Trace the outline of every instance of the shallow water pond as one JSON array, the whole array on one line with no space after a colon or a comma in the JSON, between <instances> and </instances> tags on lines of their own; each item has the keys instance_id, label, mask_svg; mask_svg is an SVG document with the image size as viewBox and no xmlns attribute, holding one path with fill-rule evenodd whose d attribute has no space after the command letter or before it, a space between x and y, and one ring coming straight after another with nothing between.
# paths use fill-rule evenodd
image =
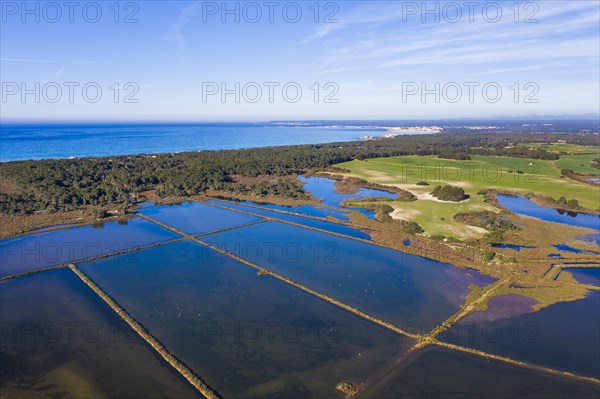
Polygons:
<instances>
[{"instance_id":1,"label":"shallow water pond","mask_svg":"<svg viewBox=\"0 0 600 399\"><path fill-rule=\"evenodd\" d=\"M393 199L399 195L380 190L360 188L354 194L344 194L335 192L336 186L335 187L336 180L323 177L310 176L312 177L297 176L298 180L304 184L303 188L312 194L317 199L322 201L323 206L300 205L301 206L287 206L272 204L262 204L245 201L241 203L251 205L260 206L265 208L290 212L323 218L332 217L342 220L348 220L350 212L359 212L372 219L375 217L375 211L356 207L341 207L342 202L348 200L358 200L370 197L383 197Z\"/></svg>"},{"instance_id":2,"label":"shallow water pond","mask_svg":"<svg viewBox=\"0 0 600 399\"><path fill-rule=\"evenodd\" d=\"M262 216L276 218L282 220L293 222L299 224L353 237L368 240L370 240L370 236L367 232L345 225L307 218L302 216L290 215L265 209L259 209L255 207L250 207L234 203L219 201L214 201L212 200L207 202L210 203L260 215Z\"/></svg>"},{"instance_id":3,"label":"shallow water pond","mask_svg":"<svg viewBox=\"0 0 600 399\"><path fill-rule=\"evenodd\" d=\"M413 341L366 321L270 276L257 276L257 270L194 242L186 241L140 251L136 262L117 263L107 259L80 265L81 269L118 302L173 353L225 397L287 397L337 397L335 385L342 381L360 382L369 378L373 372L387 365L405 352Z\"/></svg>"},{"instance_id":4,"label":"shallow water pond","mask_svg":"<svg viewBox=\"0 0 600 399\"><path fill-rule=\"evenodd\" d=\"M56 231L39 233L8 239L0 241L0 277L7 276L94 257L179 238L180 236L151 222L137 218L122 222L111 222L95 226L88 226L72 228Z\"/></svg>"},{"instance_id":5,"label":"shallow water pond","mask_svg":"<svg viewBox=\"0 0 600 399\"><path fill-rule=\"evenodd\" d=\"M569 212L556 209L539 206L528 199L523 197L516 197L504 195L497 195L499 204L507 208L514 213L532 217L547 221L600 230L600 216L591 214Z\"/></svg>"},{"instance_id":6,"label":"shallow water pond","mask_svg":"<svg viewBox=\"0 0 600 399\"><path fill-rule=\"evenodd\" d=\"M562 268L562 271L571 273L576 280L583 284L595 285L600 286L600 267L591 267L585 268L579 267L581 268Z\"/></svg>"},{"instance_id":7,"label":"shallow water pond","mask_svg":"<svg viewBox=\"0 0 600 399\"><path fill-rule=\"evenodd\" d=\"M315 217L326 218L332 217L343 221L349 218L350 209L335 209L327 207L310 205L288 206L264 203L258 203L250 201L241 201L240 203L244 205L258 206L263 208L288 212ZM370 217L370 214L366 215Z\"/></svg>"},{"instance_id":8,"label":"shallow water pond","mask_svg":"<svg viewBox=\"0 0 600 399\"><path fill-rule=\"evenodd\" d=\"M502 249L510 249L518 252L525 249L533 249L537 247L533 246L523 245L513 244L492 244L492 247Z\"/></svg>"},{"instance_id":9,"label":"shallow water pond","mask_svg":"<svg viewBox=\"0 0 600 399\"><path fill-rule=\"evenodd\" d=\"M0 397L94 398L110 397L147 398L196 398L201 396L182 377L165 362L123 321L69 269L60 269L0 282L0 301L2 308L0 319L2 326L0 358Z\"/></svg>"},{"instance_id":10,"label":"shallow water pond","mask_svg":"<svg viewBox=\"0 0 600 399\"><path fill-rule=\"evenodd\" d=\"M471 283L481 286L491 283L494 279L472 271L457 268L447 264L366 243L330 235L276 222L270 222L205 237L206 241L309 287L343 301L372 315L401 326L421 332L429 330L455 312L463 301Z\"/></svg>"},{"instance_id":11,"label":"shallow water pond","mask_svg":"<svg viewBox=\"0 0 600 399\"><path fill-rule=\"evenodd\" d=\"M568 252L581 254L582 253L586 254L599 255L600 253L596 251L579 249L568 245L564 243L560 244L553 244L552 246L560 251L564 252Z\"/></svg>"},{"instance_id":12,"label":"shallow water pond","mask_svg":"<svg viewBox=\"0 0 600 399\"><path fill-rule=\"evenodd\" d=\"M507 313L506 295L491 299L488 311L474 313L466 317L448 331L441 339L445 341L471 347L485 351L544 366L600 377L600 365L598 361L600 357L600 292L592 292L587 298L572 302L559 303L532 313L528 312L534 301L525 297L528 302L525 307L521 306L517 312ZM515 304L509 302L508 307L513 309Z\"/></svg>"},{"instance_id":13,"label":"shallow water pond","mask_svg":"<svg viewBox=\"0 0 600 399\"><path fill-rule=\"evenodd\" d=\"M322 200L325 205L334 206L340 206L340 203L346 200L358 200L370 197L383 197L392 199L398 196L397 194L381 190L363 188L359 188L354 194L344 194L335 192L336 186L336 180L318 176L308 177L298 176L298 180L305 183L303 188L318 199Z\"/></svg>"},{"instance_id":14,"label":"shallow water pond","mask_svg":"<svg viewBox=\"0 0 600 399\"><path fill-rule=\"evenodd\" d=\"M343 201L352 200L358 200L370 197L383 197L391 199L396 198L397 194L385 191L372 189L360 188L354 193L350 194L336 193L336 180L318 176L309 176L311 177L298 176L298 180L304 183L303 188L310 193L316 198L322 201L324 205L335 207L340 207ZM348 212L352 211L359 212L372 219L375 217L375 211L357 207L345 207L343 208L347 213L336 217L347 220L348 218Z\"/></svg>"},{"instance_id":15,"label":"shallow water pond","mask_svg":"<svg viewBox=\"0 0 600 399\"><path fill-rule=\"evenodd\" d=\"M187 234L194 235L230 228L250 223L259 222L261 218L210 206L208 205L196 202L186 202L181 204L160 206L140 209L140 213L173 227Z\"/></svg>"},{"instance_id":16,"label":"shallow water pond","mask_svg":"<svg viewBox=\"0 0 600 399\"><path fill-rule=\"evenodd\" d=\"M438 347L428 347L414 354L395 370L358 398L495 398L499 399L512 398L542 398L546 399L581 398L597 398L600 393L600 385L581 382L535 371L524 368Z\"/></svg>"}]
</instances>

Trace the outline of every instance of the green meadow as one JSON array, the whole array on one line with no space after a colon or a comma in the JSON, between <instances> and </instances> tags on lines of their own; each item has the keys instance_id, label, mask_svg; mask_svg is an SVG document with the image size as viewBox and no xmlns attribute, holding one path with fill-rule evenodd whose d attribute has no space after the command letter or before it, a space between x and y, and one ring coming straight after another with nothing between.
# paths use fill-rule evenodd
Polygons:
<instances>
[{"instance_id":1,"label":"green meadow","mask_svg":"<svg viewBox=\"0 0 600 399\"><path fill-rule=\"evenodd\" d=\"M439 234L464 239L480 237L485 234L484 230L453 221L453 216L460 212L486 210L497 210L493 206L484 202L482 196L476 193L483 189L492 189L516 192L523 194L533 193L548 196L557 199L563 196L569 199L577 199L582 206L592 209L600 208L598 187L569 179L560 175L560 167L551 161L517 158L482 156L473 156L470 161L439 159L435 156L401 156L397 157L356 160L336 165L351 170L346 175L359 177L371 182L399 187L408 190L417 196L419 200L412 202L387 201L395 210L393 216L400 219L417 221L429 235ZM459 203L453 202L441 202L429 194L435 186L446 184L462 187L471 198ZM567 164L584 161L567 158L563 161ZM417 182L427 182L428 186L418 185ZM590 155L583 154L582 158Z\"/></svg>"},{"instance_id":2,"label":"green meadow","mask_svg":"<svg viewBox=\"0 0 600 399\"><path fill-rule=\"evenodd\" d=\"M577 173L591 175L600 176L600 169L592 167L592 160L596 158L600 158L600 147L593 147L568 144L553 144L549 145L541 144L526 144L526 146L534 148L542 148L550 152L560 153L560 159L552 162L559 170L564 169L571 169Z\"/></svg>"},{"instance_id":3,"label":"green meadow","mask_svg":"<svg viewBox=\"0 0 600 399\"><path fill-rule=\"evenodd\" d=\"M554 162L555 166L559 169L570 169L577 173L598 176L600 176L600 169L591 166L592 160L596 158L600 158L600 153L595 153L586 154L568 155L561 155L560 159Z\"/></svg>"},{"instance_id":4,"label":"green meadow","mask_svg":"<svg viewBox=\"0 0 600 399\"><path fill-rule=\"evenodd\" d=\"M542 148L550 152L570 154L582 154L597 153L600 151L600 147L596 146L585 146L573 144L569 144L555 143L551 144L541 143L524 143L520 144L527 147L536 148Z\"/></svg>"}]
</instances>

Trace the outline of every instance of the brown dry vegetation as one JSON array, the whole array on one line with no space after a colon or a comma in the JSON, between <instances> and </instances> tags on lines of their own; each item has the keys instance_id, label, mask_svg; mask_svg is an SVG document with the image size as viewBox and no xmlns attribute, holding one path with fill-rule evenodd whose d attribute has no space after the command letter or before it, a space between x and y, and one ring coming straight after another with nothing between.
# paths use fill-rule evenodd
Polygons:
<instances>
[{"instance_id":1,"label":"brown dry vegetation","mask_svg":"<svg viewBox=\"0 0 600 399\"><path fill-rule=\"evenodd\" d=\"M0 194L17 194L19 191L17 186L12 182L0 176Z\"/></svg>"},{"instance_id":2,"label":"brown dry vegetation","mask_svg":"<svg viewBox=\"0 0 600 399\"><path fill-rule=\"evenodd\" d=\"M83 207L77 210L62 212L51 212L37 213L30 215L0 215L0 239L4 239L27 233L36 230L48 227L69 224L86 225L100 222L107 222L132 218L128 215L119 215L101 219L97 219L92 212L96 208L90 207Z\"/></svg>"},{"instance_id":3,"label":"brown dry vegetation","mask_svg":"<svg viewBox=\"0 0 600 399\"><path fill-rule=\"evenodd\" d=\"M353 224L371 229L372 240L376 244L400 250L404 252L452 264L464 268L472 268L496 278L505 279L508 283L497 290L487 299L477 304L476 310L486 310L489 299L499 295L514 294L532 298L538 302L532 310L539 310L555 303L582 299L588 294L588 288L567 275L555 281L554 277L560 270L560 264L564 262L597 260L598 256L581 253L561 253L564 259L551 259L548 255L559 251L550 245L565 242L577 248L595 250L595 244L564 238L593 233L594 230L548 222L512 214L508 215L512 222L519 225L520 229L506 232L506 242L537 247L530 249L523 249L518 252L511 249L499 249L485 243L436 242L423 235L412 235L404 233L393 223L383 223L372 220L359 213L351 213L351 220ZM485 254L493 251L494 255L493 260L486 260ZM555 273L548 273L551 264L558 265ZM407 247L402 243L408 239L412 242Z\"/></svg>"}]
</instances>

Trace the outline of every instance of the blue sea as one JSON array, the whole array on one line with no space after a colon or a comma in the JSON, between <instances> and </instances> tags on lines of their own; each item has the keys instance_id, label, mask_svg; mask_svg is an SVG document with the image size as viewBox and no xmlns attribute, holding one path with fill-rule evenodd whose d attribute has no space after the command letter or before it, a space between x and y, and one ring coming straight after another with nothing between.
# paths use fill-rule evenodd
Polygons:
<instances>
[{"instance_id":1,"label":"blue sea","mask_svg":"<svg viewBox=\"0 0 600 399\"><path fill-rule=\"evenodd\" d=\"M385 129L311 126L281 126L265 123L226 124L205 123L201 124L129 124L41 125L6 124L0 125L0 162L23 160L54 159L60 158L184 152L193 151L250 148L302 144L313 144L356 140L363 136L378 136L385 133Z\"/></svg>"}]
</instances>

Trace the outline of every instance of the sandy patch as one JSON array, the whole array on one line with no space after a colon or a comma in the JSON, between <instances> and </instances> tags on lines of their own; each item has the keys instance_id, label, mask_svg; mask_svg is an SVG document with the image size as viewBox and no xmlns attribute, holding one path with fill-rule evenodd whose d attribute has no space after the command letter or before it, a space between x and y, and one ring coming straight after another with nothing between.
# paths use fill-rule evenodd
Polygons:
<instances>
[{"instance_id":1,"label":"sandy patch","mask_svg":"<svg viewBox=\"0 0 600 399\"><path fill-rule=\"evenodd\" d=\"M376 183L387 182L398 180L393 176L391 176L387 173L374 170L364 170L363 172L364 174L369 176L366 180Z\"/></svg>"},{"instance_id":2,"label":"sandy patch","mask_svg":"<svg viewBox=\"0 0 600 399\"><path fill-rule=\"evenodd\" d=\"M435 197L430 194L434 189L429 186L421 186L410 184L392 184L392 186L400 188L409 191L414 195L420 200L426 200L438 202L443 203L455 203L453 204L469 202L470 198L458 202L454 201L444 201L439 199Z\"/></svg>"},{"instance_id":3,"label":"sandy patch","mask_svg":"<svg viewBox=\"0 0 600 399\"><path fill-rule=\"evenodd\" d=\"M412 220L422 214L419 210L404 208L400 208L402 209L395 209L392 213L391 211L390 215L393 219L409 221Z\"/></svg>"},{"instance_id":4,"label":"sandy patch","mask_svg":"<svg viewBox=\"0 0 600 399\"><path fill-rule=\"evenodd\" d=\"M455 204L469 202L470 198L460 201L444 201L437 198L433 196L429 193L419 193L421 194L416 194L416 197L421 200L428 200L443 203L453 203Z\"/></svg>"},{"instance_id":5,"label":"sandy patch","mask_svg":"<svg viewBox=\"0 0 600 399\"><path fill-rule=\"evenodd\" d=\"M450 185L459 187L464 188L469 188L473 186L471 183L463 181L455 181L449 180L451 181L443 181L439 183L430 183L434 188L438 185L444 185L441 183L445 183Z\"/></svg>"},{"instance_id":6,"label":"sandy patch","mask_svg":"<svg viewBox=\"0 0 600 399\"><path fill-rule=\"evenodd\" d=\"M462 239L478 238L484 236L488 231L479 227L473 226L453 224L448 224L446 227L448 231L451 231L455 237Z\"/></svg>"},{"instance_id":7,"label":"sandy patch","mask_svg":"<svg viewBox=\"0 0 600 399\"><path fill-rule=\"evenodd\" d=\"M467 230L468 230L476 234L477 235L484 235L488 233L489 232L485 229L480 227L474 226L465 226Z\"/></svg>"}]
</instances>

